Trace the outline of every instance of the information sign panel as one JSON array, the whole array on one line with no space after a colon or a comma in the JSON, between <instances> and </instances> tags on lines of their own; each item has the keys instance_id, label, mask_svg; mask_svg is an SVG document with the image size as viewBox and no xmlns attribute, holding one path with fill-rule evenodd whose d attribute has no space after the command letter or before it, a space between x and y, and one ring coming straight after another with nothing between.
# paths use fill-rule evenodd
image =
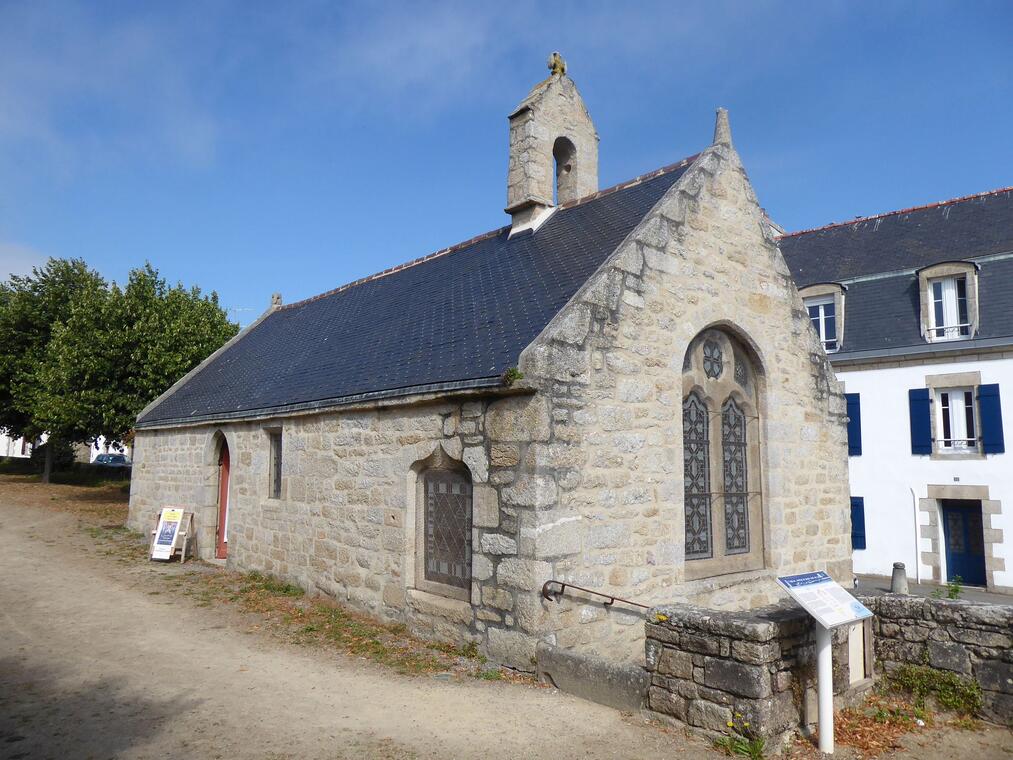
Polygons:
<instances>
[{"instance_id":1,"label":"information sign panel","mask_svg":"<svg viewBox=\"0 0 1013 760\"><path fill-rule=\"evenodd\" d=\"M813 617L825 628L831 628L865 619L872 616L872 612L835 581L825 572L816 572L790 576L778 577L778 583Z\"/></svg>"},{"instance_id":2,"label":"information sign panel","mask_svg":"<svg viewBox=\"0 0 1013 760\"><path fill-rule=\"evenodd\" d=\"M184 510L180 508L167 507L162 509L156 529L155 536L152 546L151 559L168 560L172 558L180 526L183 518Z\"/></svg>"}]
</instances>

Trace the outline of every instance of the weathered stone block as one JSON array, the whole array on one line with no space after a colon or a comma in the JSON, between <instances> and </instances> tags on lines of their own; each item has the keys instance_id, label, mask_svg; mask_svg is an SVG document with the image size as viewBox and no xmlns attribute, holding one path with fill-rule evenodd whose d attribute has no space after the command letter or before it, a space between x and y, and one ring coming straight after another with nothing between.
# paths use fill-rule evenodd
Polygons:
<instances>
[{"instance_id":1,"label":"weathered stone block","mask_svg":"<svg viewBox=\"0 0 1013 760\"><path fill-rule=\"evenodd\" d=\"M477 581L482 581L487 580L492 577L494 570L492 561L488 558L480 554L474 553L472 559L472 578Z\"/></svg>"},{"instance_id":2,"label":"weathered stone block","mask_svg":"<svg viewBox=\"0 0 1013 760\"><path fill-rule=\"evenodd\" d=\"M410 589L408 593L408 603L411 608L422 614L443 618L449 621L464 625L470 625L474 617L474 611L470 603L416 590Z\"/></svg>"},{"instance_id":3,"label":"weathered stone block","mask_svg":"<svg viewBox=\"0 0 1013 760\"><path fill-rule=\"evenodd\" d=\"M515 631L496 628L488 628L486 654L492 661L531 673L535 667L535 652L536 640L531 636Z\"/></svg>"},{"instance_id":4,"label":"weathered stone block","mask_svg":"<svg viewBox=\"0 0 1013 760\"><path fill-rule=\"evenodd\" d=\"M966 674L970 674L971 670L970 658L966 648L959 644L931 641L927 643L929 664L934 667Z\"/></svg>"},{"instance_id":5,"label":"weathered stone block","mask_svg":"<svg viewBox=\"0 0 1013 760\"><path fill-rule=\"evenodd\" d=\"M535 592L539 592L545 581L550 579L552 575L552 566L546 562L517 558L508 558L500 562L497 568L496 577L499 585L511 588L515 588Z\"/></svg>"},{"instance_id":6,"label":"weathered stone block","mask_svg":"<svg viewBox=\"0 0 1013 760\"><path fill-rule=\"evenodd\" d=\"M706 657L704 663L704 684L710 687L741 696L753 698L767 697L772 693L770 673L766 668L712 657Z\"/></svg>"},{"instance_id":7,"label":"weathered stone block","mask_svg":"<svg viewBox=\"0 0 1013 760\"><path fill-rule=\"evenodd\" d=\"M692 655L686 652L682 652L670 647L665 647L662 651L657 666L657 671L662 674L687 679L692 678L693 672L693 666Z\"/></svg>"},{"instance_id":8,"label":"weathered stone block","mask_svg":"<svg viewBox=\"0 0 1013 760\"><path fill-rule=\"evenodd\" d=\"M657 686L651 686L648 691L648 702L650 709L665 714L670 715L682 721L687 721L688 715L687 705L688 701L682 697Z\"/></svg>"},{"instance_id":9,"label":"weathered stone block","mask_svg":"<svg viewBox=\"0 0 1013 760\"><path fill-rule=\"evenodd\" d=\"M471 472L473 483L484 483L488 481L489 463L484 446L473 446L464 448L462 457L465 464Z\"/></svg>"},{"instance_id":10,"label":"weathered stone block","mask_svg":"<svg viewBox=\"0 0 1013 760\"><path fill-rule=\"evenodd\" d=\"M513 483L502 490L503 501L508 505L543 509L555 504L558 497L558 490L555 481L545 475L522 475Z\"/></svg>"},{"instance_id":11,"label":"weathered stone block","mask_svg":"<svg viewBox=\"0 0 1013 760\"><path fill-rule=\"evenodd\" d=\"M497 528L500 522L499 497L495 489L487 485L478 484L473 487L473 510L472 514L473 526L479 528Z\"/></svg>"},{"instance_id":12,"label":"weathered stone block","mask_svg":"<svg viewBox=\"0 0 1013 760\"><path fill-rule=\"evenodd\" d=\"M496 402L489 407L486 420L486 426L489 437L495 441L543 441L548 439L550 434L550 424L547 400L542 395L507 398Z\"/></svg>"},{"instance_id":13,"label":"weathered stone block","mask_svg":"<svg viewBox=\"0 0 1013 760\"><path fill-rule=\"evenodd\" d=\"M723 732L727 731L727 724L732 718L732 710L727 707L717 705L700 699L690 701L687 722L691 725L714 731Z\"/></svg>"},{"instance_id":14,"label":"weathered stone block","mask_svg":"<svg viewBox=\"0 0 1013 760\"><path fill-rule=\"evenodd\" d=\"M975 669L976 678L983 689L1013 695L1013 663L992 660L978 663ZM1013 712L1009 717L1013 721Z\"/></svg>"},{"instance_id":15,"label":"weathered stone block","mask_svg":"<svg viewBox=\"0 0 1013 760\"><path fill-rule=\"evenodd\" d=\"M737 640L732 640L731 645L731 654L736 660L753 664L764 664L776 661L781 655L780 645L776 642L760 643Z\"/></svg>"},{"instance_id":16,"label":"weathered stone block","mask_svg":"<svg viewBox=\"0 0 1013 760\"><path fill-rule=\"evenodd\" d=\"M540 525L531 531L534 558L541 559L560 557L580 553L583 530L582 521L578 516L568 516L544 525Z\"/></svg>"},{"instance_id":17,"label":"weathered stone block","mask_svg":"<svg viewBox=\"0 0 1013 760\"><path fill-rule=\"evenodd\" d=\"M491 555L515 555L517 552L517 543L513 538L503 535L486 533L481 536L481 548L483 553Z\"/></svg>"},{"instance_id":18,"label":"weathered stone block","mask_svg":"<svg viewBox=\"0 0 1013 760\"><path fill-rule=\"evenodd\" d=\"M1009 649L1013 644L1013 640L1010 635L996 632L974 629L953 627L950 631L951 637L956 641L977 646L1001 649Z\"/></svg>"},{"instance_id":19,"label":"weathered stone block","mask_svg":"<svg viewBox=\"0 0 1013 760\"><path fill-rule=\"evenodd\" d=\"M518 444L502 443L493 443L490 448L490 462L493 466L502 467L510 467L515 465L519 462L520 452L520 448Z\"/></svg>"}]
</instances>

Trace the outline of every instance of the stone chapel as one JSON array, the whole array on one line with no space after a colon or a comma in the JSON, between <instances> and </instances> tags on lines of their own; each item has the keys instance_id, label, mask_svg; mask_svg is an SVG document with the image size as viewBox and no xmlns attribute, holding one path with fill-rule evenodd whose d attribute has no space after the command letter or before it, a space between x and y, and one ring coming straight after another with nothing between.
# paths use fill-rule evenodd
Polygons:
<instances>
[{"instance_id":1,"label":"stone chapel","mask_svg":"<svg viewBox=\"0 0 1013 760\"><path fill-rule=\"evenodd\" d=\"M685 602L720 609L751 609L780 599L775 575L825 569L842 582L852 577L845 401L735 149L726 111L718 109L713 141L702 152L608 189L598 188L598 134L562 59L552 58L551 73L509 114L508 226L297 303L283 305L277 296L263 315L142 411L137 420L129 526L149 532L160 507L181 506L195 512L198 556L241 570L266 572L386 620L404 622L414 633L461 643L473 641L494 662L531 671L538 642L619 661L643 660L644 626L640 609L570 588L558 601L542 598L543 583L555 580L646 605Z\"/></svg>"}]
</instances>

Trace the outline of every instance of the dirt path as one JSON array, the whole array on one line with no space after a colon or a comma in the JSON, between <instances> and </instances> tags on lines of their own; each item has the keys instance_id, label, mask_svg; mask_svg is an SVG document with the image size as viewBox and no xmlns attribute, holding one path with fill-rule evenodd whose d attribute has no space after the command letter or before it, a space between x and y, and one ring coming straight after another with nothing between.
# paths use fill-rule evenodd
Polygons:
<instances>
[{"instance_id":1,"label":"dirt path","mask_svg":"<svg viewBox=\"0 0 1013 760\"><path fill-rule=\"evenodd\" d=\"M654 758L676 754L684 758L718 757L705 746L622 717L619 713L543 688L472 681L442 682L429 677L409 678L340 655L300 649L236 627L227 617L171 596L152 595L149 582L89 552L74 518L58 511L0 505L0 757L62 757L453 758Z\"/></svg>"},{"instance_id":2,"label":"dirt path","mask_svg":"<svg viewBox=\"0 0 1013 760\"><path fill-rule=\"evenodd\" d=\"M0 758L484 758L552 758L645 758L713 759L723 757L699 740L545 688L443 676L410 677L327 649L298 645L266 632L265 618L177 592L182 567L139 561L136 550L117 552L85 530L123 522L123 499L87 489L20 483L2 475L0 491ZM969 733L944 727L906 735L891 760L942 760L955 757L1013 760L1013 733L993 727ZM797 745L792 758L815 758L811 745ZM841 760L856 758L852 748L838 747Z\"/></svg>"}]
</instances>

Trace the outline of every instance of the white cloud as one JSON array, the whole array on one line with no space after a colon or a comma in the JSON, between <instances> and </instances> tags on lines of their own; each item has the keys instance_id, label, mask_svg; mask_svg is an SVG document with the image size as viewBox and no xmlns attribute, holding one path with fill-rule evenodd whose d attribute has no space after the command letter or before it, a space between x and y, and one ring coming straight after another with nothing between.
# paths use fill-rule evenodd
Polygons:
<instances>
[{"instance_id":1,"label":"white cloud","mask_svg":"<svg viewBox=\"0 0 1013 760\"><path fill-rule=\"evenodd\" d=\"M41 266L47 261L48 257L40 252L28 246L22 245L16 243L0 241L0 281L6 280L12 275L26 275L31 273L33 267Z\"/></svg>"}]
</instances>

